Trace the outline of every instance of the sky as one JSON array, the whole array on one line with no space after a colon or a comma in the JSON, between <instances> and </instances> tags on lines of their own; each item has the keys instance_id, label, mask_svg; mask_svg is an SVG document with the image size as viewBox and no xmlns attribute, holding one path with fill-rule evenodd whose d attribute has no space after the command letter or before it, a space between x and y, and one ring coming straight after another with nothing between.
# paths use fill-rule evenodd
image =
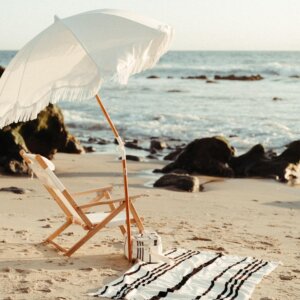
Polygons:
<instances>
[{"instance_id":1,"label":"sky","mask_svg":"<svg viewBox=\"0 0 300 300\"><path fill-rule=\"evenodd\" d=\"M54 15L57 15L62 18L85 11L104 8L113 8L133 11L159 20L173 26L175 30L174 40L171 49L178 50L300 50L300 0L0 0L0 50L17 50L42 30L52 24Z\"/></svg>"}]
</instances>

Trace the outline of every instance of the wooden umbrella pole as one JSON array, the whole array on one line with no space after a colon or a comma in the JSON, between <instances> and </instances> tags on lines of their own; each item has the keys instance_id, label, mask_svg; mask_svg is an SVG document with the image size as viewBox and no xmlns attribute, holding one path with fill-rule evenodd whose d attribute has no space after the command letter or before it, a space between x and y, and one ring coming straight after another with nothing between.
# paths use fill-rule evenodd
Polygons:
<instances>
[{"instance_id":1,"label":"wooden umbrella pole","mask_svg":"<svg viewBox=\"0 0 300 300\"><path fill-rule=\"evenodd\" d=\"M111 128L122 152L122 157L123 177L124 185L126 214L127 235L128 243L128 258L131 263L132 259L132 252L131 237L130 216L130 202L128 188L127 166L126 158L126 154L123 141L122 140L114 124L111 119L102 102L101 99L98 94L95 95L96 99L101 109Z\"/></svg>"}]
</instances>

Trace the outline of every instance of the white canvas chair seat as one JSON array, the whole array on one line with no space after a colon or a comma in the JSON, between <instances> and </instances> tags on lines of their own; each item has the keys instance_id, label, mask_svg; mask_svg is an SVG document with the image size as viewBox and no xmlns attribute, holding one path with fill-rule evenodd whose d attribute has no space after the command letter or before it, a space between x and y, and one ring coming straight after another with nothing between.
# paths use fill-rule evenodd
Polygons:
<instances>
[{"instance_id":1,"label":"white canvas chair seat","mask_svg":"<svg viewBox=\"0 0 300 300\"><path fill-rule=\"evenodd\" d=\"M86 214L87 217L93 225L101 223L110 213L111 212L99 212L95 213L90 213ZM121 226L126 224L126 216L125 212L121 212L110 221L110 222L105 226L109 228L114 227Z\"/></svg>"},{"instance_id":2,"label":"white canvas chair seat","mask_svg":"<svg viewBox=\"0 0 300 300\"><path fill-rule=\"evenodd\" d=\"M45 187L64 213L66 217L66 222L47 238L43 243L50 243L61 251L65 252L65 255L70 256L80 247L100 230L105 227L109 227L118 226L123 234L126 234L125 223L126 225L125 203L125 199L113 200L110 194L112 190L111 186L105 187L83 192L76 193L72 195L54 173L55 167L53 163L47 159L39 155L33 154L29 154L22 150L20 153L29 166L37 177ZM88 231L86 235L70 248L66 249L57 244L53 240L72 224L76 224L81 225L84 229ZM145 231L142 222L130 200L130 222L136 224L140 232ZM95 194L93 198L88 203L80 205L75 200L75 198L88 195ZM92 212L88 213L87 210L91 208L94 209L101 205L108 205L110 212ZM141 196L141 195L130 197L131 201Z\"/></svg>"}]
</instances>

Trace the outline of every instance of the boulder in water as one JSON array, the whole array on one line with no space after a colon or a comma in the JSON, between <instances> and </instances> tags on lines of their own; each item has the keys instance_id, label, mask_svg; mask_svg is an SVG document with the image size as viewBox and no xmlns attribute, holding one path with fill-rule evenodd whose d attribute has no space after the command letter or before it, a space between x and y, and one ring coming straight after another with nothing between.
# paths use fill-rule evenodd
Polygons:
<instances>
[{"instance_id":1,"label":"boulder in water","mask_svg":"<svg viewBox=\"0 0 300 300\"><path fill-rule=\"evenodd\" d=\"M244 75L245 76L239 76L232 74L231 75L225 76L215 75L214 78L216 80L228 80L245 81L256 81L264 79L261 75L257 74L258 75L252 75L248 76Z\"/></svg>"}]
</instances>

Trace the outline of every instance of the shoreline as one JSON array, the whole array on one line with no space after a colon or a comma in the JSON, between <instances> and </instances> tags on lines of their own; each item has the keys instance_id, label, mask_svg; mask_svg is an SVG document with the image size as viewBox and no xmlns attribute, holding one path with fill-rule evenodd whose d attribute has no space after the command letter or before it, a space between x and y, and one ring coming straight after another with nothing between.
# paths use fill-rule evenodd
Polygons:
<instances>
[{"instance_id":1,"label":"shoreline","mask_svg":"<svg viewBox=\"0 0 300 300\"><path fill-rule=\"evenodd\" d=\"M221 251L232 255L253 256L267 260L281 261L283 263L257 286L251 299L259 300L265 297L272 299L296 299L300 292L298 283L300 277L299 260L300 232L300 214L299 189L268 180L258 179L226 179L221 182L213 182L207 185L204 192L188 193L145 187L146 178L141 176L146 170L162 167L165 161L136 162L128 161L130 195L145 193L150 196L136 201L136 208L144 220L145 228L156 230L162 237L164 251L173 247L211 251ZM98 234L70 258L63 257L51 247L39 245L42 240L61 223L63 219L58 206L48 195L37 179L0 175L1 187L12 185L28 189L24 196L1 191L0 212L1 223L0 230L1 237L0 250L0 294L9 299L79 299L92 299L85 294L92 292L121 275L129 266L123 255L123 239L118 229L106 229ZM55 155L56 174L72 192L114 184L114 199L123 195L121 165L116 155L98 154L75 155L59 153ZM82 230L76 225L67 231L75 233L61 236L61 243L69 244L82 236Z\"/></svg>"}]
</instances>

